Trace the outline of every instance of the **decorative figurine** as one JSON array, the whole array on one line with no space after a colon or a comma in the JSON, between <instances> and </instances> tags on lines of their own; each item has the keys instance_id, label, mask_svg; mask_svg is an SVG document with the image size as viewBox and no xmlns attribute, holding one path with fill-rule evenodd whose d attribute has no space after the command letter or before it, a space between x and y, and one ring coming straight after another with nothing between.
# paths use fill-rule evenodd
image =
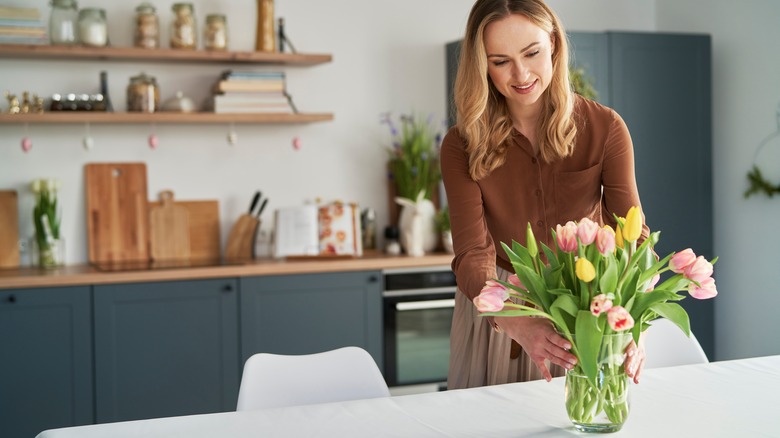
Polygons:
<instances>
[{"instance_id":1,"label":"decorative figurine","mask_svg":"<svg viewBox=\"0 0 780 438\"><path fill-rule=\"evenodd\" d=\"M10 92L6 90L4 93L4 95L7 99L9 103L9 107L7 113L10 114L19 114L20 110L20 106L19 101L17 96L10 94Z\"/></svg>"},{"instance_id":2,"label":"decorative figurine","mask_svg":"<svg viewBox=\"0 0 780 438\"><path fill-rule=\"evenodd\" d=\"M31 106L30 95L29 91L25 91L22 93L23 97L23 98L20 109L20 113L25 114L32 112L31 111Z\"/></svg>"}]
</instances>

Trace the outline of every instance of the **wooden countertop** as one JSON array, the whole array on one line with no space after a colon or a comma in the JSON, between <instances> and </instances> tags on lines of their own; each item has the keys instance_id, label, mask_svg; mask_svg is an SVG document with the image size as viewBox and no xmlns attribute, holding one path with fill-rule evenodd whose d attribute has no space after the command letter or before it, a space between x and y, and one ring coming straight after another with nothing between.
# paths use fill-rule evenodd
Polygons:
<instances>
[{"instance_id":1,"label":"wooden countertop","mask_svg":"<svg viewBox=\"0 0 780 438\"><path fill-rule=\"evenodd\" d=\"M421 257L391 256L379 253L367 253L363 257L352 258L289 260L260 259L244 263L239 263L186 267L141 269L109 271L88 265L77 265L54 269L23 268L17 269L0 269L0 289L106 284L183 280L271 275L319 273L425 267L434 266L449 266L454 255L441 253L425 255Z\"/></svg>"}]
</instances>

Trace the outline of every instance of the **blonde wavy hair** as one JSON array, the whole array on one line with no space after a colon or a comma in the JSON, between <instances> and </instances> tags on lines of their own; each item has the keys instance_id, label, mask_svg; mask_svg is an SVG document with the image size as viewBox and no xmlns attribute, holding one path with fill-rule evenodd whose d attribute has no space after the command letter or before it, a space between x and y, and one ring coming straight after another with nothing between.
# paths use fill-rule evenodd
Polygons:
<instances>
[{"instance_id":1,"label":"blonde wavy hair","mask_svg":"<svg viewBox=\"0 0 780 438\"><path fill-rule=\"evenodd\" d=\"M469 156L469 171L472 179L479 180L504 163L509 140L513 127L504 96L494 86L488 75L488 62L483 39L485 29L488 24L513 14L520 14L551 35L553 48L552 60L553 72L551 82L542 96L542 111L537 128L540 154L546 163L572 155L577 130L572 116L574 100L569 79L569 55L566 34L556 14L541 0L477 0L470 13L461 49L459 65L454 86L454 99L457 112L457 123L460 134L465 139Z\"/></svg>"}]
</instances>

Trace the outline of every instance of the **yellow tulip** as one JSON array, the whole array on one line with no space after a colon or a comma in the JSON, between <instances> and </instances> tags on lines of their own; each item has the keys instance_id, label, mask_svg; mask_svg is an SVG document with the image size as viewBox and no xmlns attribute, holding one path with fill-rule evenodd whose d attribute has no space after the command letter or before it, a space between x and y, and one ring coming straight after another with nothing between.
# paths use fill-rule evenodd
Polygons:
<instances>
[{"instance_id":1,"label":"yellow tulip","mask_svg":"<svg viewBox=\"0 0 780 438\"><path fill-rule=\"evenodd\" d=\"M575 272L577 277L581 280L587 283L592 281L596 276L595 269L591 262L587 259L582 257L578 258L575 264Z\"/></svg>"},{"instance_id":2,"label":"yellow tulip","mask_svg":"<svg viewBox=\"0 0 780 438\"><path fill-rule=\"evenodd\" d=\"M626 215L626 221L622 230L623 238L627 241L631 242L635 241L640 237L642 229L642 221L641 212L639 208L635 206L631 207Z\"/></svg>"},{"instance_id":3,"label":"yellow tulip","mask_svg":"<svg viewBox=\"0 0 780 438\"><path fill-rule=\"evenodd\" d=\"M527 226L527 236L526 243L528 251L531 257L535 257L538 253L538 248L536 240L534 235L532 229L530 221Z\"/></svg>"},{"instance_id":4,"label":"yellow tulip","mask_svg":"<svg viewBox=\"0 0 780 438\"><path fill-rule=\"evenodd\" d=\"M616 247L622 248L626 248L625 247L623 236L623 231L622 231L624 227L620 221L618 222L617 231L615 237L615 241Z\"/></svg>"}]
</instances>

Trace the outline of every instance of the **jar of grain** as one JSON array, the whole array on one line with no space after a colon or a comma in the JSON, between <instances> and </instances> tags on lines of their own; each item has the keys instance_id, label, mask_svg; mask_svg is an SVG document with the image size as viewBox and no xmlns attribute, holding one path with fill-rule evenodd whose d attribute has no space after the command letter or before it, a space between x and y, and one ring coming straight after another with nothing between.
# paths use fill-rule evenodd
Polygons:
<instances>
[{"instance_id":1,"label":"jar of grain","mask_svg":"<svg viewBox=\"0 0 780 438\"><path fill-rule=\"evenodd\" d=\"M225 14L210 14L206 17L204 33L204 47L208 50L227 50L228 46L227 27Z\"/></svg>"},{"instance_id":2,"label":"jar of grain","mask_svg":"<svg viewBox=\"0 0 780 438\"><path fill-rule=\"evenodd\" d=\"M152 113L159 110L160 94L158 85L154 77L142 73L139 75L131 78L130 82L127 89L127 108L128 112L145 112Z\"/></svg>"},{"instance_id":3,"label":"jar of grain","mask_svg":"<svg viewBox=\"0 0 780 438\"><path fill-rule=\"evenodd\" d=\"M192 3L176 3L172 5L173 14L171 25L171 33L170 44L171 48L180 49L197 49L197 28L194 11Z\"/></svg>"},{"instance_id":4,"label":"jar of grain","mask_svg":"<svg viewBox=\"0 0 780 438\"><path fill-rule=\"evenodd\" d=\"M136 7L134 42L134 47L145 48L158 48L160 41L159 22L155 7L147 1Z\"/></svg>"},{"instance_id":5,"label":"jar of grain","mask_svg":"<svg viewBox=\"0 0 780 438\"><path fill-rule=\"evenodd\" d=\"M79 39L82 45L97 47L103 47L108 45L108 35L105 9L95 8L84 8L79 11L78 19Z\"/></svg>"}]
</instances>

